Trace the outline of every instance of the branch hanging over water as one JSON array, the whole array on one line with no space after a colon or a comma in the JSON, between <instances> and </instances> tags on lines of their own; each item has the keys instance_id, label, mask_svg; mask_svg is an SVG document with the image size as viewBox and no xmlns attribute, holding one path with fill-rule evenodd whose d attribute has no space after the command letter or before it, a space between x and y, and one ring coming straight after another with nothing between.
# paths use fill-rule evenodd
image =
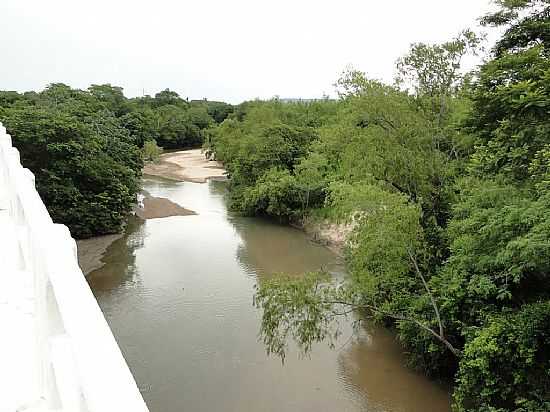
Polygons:
<instances>
[{"instance_id":1,"label":"branch hanging over water","mask_svg":"<svg viewBox=\"0 0 550 412\"><path fill-rule=\"evenodd\" d=\"M263 309L260 336L269 354L276 354L284 361L290 340L295 342L304 355L310 353L313 343L326 342L332 349L341 333L338 324L338 319L358 311L370 318L384 317L405 322L410 322L431 335L443 344L457 357L461 356L460 350L454 347L444 336L442 324L437 306L430 293L439 326L439 332L433 329L423 320L407 314L394 313L378 305L365 302L357 292L342 284L335 286L330 284L330 276L325 273L310 273L299 279L284 277L266 281L259 287L254 298L255 306Z\"/></svg>"}]
</instances>

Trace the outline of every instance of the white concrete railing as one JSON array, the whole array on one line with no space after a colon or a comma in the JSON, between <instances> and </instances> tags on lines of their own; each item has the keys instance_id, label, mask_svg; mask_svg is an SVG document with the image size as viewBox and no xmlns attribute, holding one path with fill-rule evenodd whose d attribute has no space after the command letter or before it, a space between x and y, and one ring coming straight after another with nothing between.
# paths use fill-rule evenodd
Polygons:
<instances>
[{"instance_id":1,"label":"white concrete railing","mask_svg":"<svg viewBox=\"0 0 550 412\"><path fill-rule=\"evenodd\" d=\"M148 411L131 373L92 293L77 263L75 242L65 226L53 223L34 186L34 177L31 172L21 166L18 151L12 147L11 138L0 123L0 325L2 332L0 336L0 412L31 411L111 412L144 412Z\"/></svg>"}]
</instances>

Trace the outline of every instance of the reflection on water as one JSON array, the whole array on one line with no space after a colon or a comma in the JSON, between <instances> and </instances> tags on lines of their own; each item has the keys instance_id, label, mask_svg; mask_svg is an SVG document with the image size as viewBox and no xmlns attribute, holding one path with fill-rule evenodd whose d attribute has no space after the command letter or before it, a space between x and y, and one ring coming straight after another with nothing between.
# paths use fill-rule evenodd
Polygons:
<instances>
[{"instance_id":1,"label":"reflection on water","mask_svg":"<svg viewBox=\"0 0 550 412\"><path fill-rule=\"evenodd\" d=\"M362 398L369 411L420 411L433 412L446 411L450 409L448 396L444 390L427 381L425 377L404 367L406 360L399 345L397 345L391 332L383 328L367 324L361 329L352 344L346 346L345 350L338 355L338 373L347 389L358 397Z\"/></svg>"},{"instance_id":2,"label":"reflection on water","mask_svg":"<svg viewBox=\"0 0 550 412\"><path fill-rule=\"evenodd\" d=\"M129 218L123 237L115 241L110 247L108 251L102 260L106 264L102 270L94 272L94 275L87 278L89 284L96 294L102 291L110 291L116 288L126 287L133 288L135 283L139 278L132 275L137 274L135 263L135 251L143 246L146 235L144 221L133 216Z\"/></svg>"},{"instance_id":3,"label":"reflection on water","mask_svg":"<svg viewBox=\"0 0 550 412\"><path fill-rule=\"evenodd\" d=\"M248 272L261 276L266 274L283 273L298 275L310 270L324 268L331 270L342 269L337 257L325 248L311 242L297 229L287 227L265 220L240 218L233 220L234 226L242 240L242 242L237 251L237 258Z\"/></svg>"},{"instance_id":4,"label":"reflection on water","mask_svg":"<svg viewBox=\"0 0 550 412\"><path fill-rule=\"evenodd\" d=\"M344 269L330 250L311 243L301 231L261 220L234 216L227 213L224 199L225 183L213 182L207 184L179 183L147 178L145 188L152 196L166 197L186 208L196 211L198 215L141 221L136 219L130 222L125 236L110 247L105 258L106 265L89 276L89 282L134 374L151 412L209 411L331 411L444 412L450 410L448 393L421 376L405 368L403 357L391 334L383 329L368 327L340 350L331 350L323 345L316 346L310 357L303 359L291 350L284 365L276 358L266 356L264 347L258 340L260 314L252 305L253 287L262 276L283 272L297 274L324 267L340 275ZM341 344L351 335L351 326L346 324Z\"/></svg>"}]
</instances>

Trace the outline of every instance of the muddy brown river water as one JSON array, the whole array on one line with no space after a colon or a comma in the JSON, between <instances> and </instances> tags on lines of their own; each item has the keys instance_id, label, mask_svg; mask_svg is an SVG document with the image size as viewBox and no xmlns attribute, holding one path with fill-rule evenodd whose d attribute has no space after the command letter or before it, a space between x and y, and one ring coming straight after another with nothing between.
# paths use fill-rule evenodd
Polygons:
<instances>
[{"instance_id":1,"label":"muddy brown river water","mask_svg":"<svg viewBox=\"0 0 550 412\"><path fill-rule=\"evenodd\" d=\"M345 276L343 265L332 252L309 241L301 231L259 219L238 217L228 213L224 199L225 183L212 181L204 184L145 178L143 188L153 196L164 197L199 214L148 220L132 219L123 237L109 247L104 258L105 266L93 272L88 280L133 373L151 412L217 412L356 411L379 412L446 412L450 410L448 391L406 367L404 357L392 334L383 328L366 326L345 345L351 333L351 321L345 325L341 343L334 351L323 345L315 346L310 357L302 358L292 349L284 364L276 357L268 357L258 337L260 314L252 303L255 285L267 276L282 272L298 274L323 266L339 277Z\"/></svg>"}]
</instances>

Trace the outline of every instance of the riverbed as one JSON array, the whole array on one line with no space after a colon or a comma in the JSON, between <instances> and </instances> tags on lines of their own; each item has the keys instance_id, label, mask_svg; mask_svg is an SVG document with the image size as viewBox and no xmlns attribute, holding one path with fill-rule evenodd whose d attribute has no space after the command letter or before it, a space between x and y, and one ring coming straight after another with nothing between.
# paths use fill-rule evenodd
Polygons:
<instances>
[{"instance_id":1,"label":"riverbed","mask_svg":"<svg viewBox=\"0 0 550 412\"><path fill-rule=\"evenodd\" d=\"M90 274L87 279L125 356L151 412L271 411L275 412L296 411L444 412L450 411L448 391L405 366L405 359L392 333L382 328L366 325L352 338L351 319L344 325L344 333L335 350L317 344L309 357L304 358L291 349L283 365L278 357L268 357L258 335L261 313L253 305L254 287L264 279L282 272L296 275L323 267L339 278L345 276L345 267L332 251L311 242L302 231L260 219L236 216L228 212L225 199L226 183L217 181L204 183L182 182L146 177L143 188L153 196L167 199L197 214L145 220L133 217L127 226L124 235L109 246L103 258L104 266Z\"/></svg>"}]
</instances>

